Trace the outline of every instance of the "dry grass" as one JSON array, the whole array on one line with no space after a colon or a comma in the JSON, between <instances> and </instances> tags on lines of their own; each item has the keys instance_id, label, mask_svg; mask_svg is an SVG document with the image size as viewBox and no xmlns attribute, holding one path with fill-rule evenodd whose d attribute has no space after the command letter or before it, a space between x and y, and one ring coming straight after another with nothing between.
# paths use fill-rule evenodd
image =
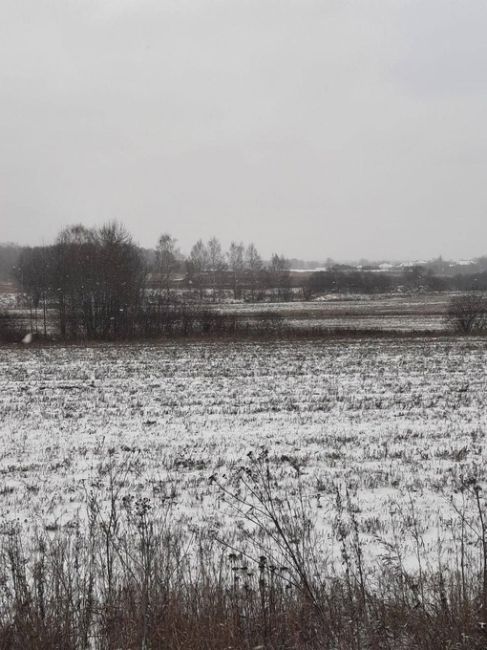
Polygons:
<instances>
[{"instance_id":1,"label":"dry grass","mask_svg":"<svg viewBox=\"0 0 487 650\"><path fill-rule=\"evenodd\" d=\"M170 508L154 517L149 501L121 498L118 483L123 468L113 475L110 503L103 509L92 494L87 500L87 518L73 529L43 533L24 546L19 532L4 535L0 551L0 647L11 650L130 649L219 650L240 649L418 650L477 649L486 647L485 611L486 585L484 503L476 485L465 485L465 496L478 503L478 520L464 519L462 530L470 526L479 533L467 549L466 536L459 539L456 563L412 576L396 562L387 561L372 567L365 567L358 531L347 495L336 491L335 532L342 545L342 572L326 577L326 548L321 547L304 499L277 500L265 451L240 469L232 488L221 485L222 496L250 524L247 532L224 540L209 531L193 534L172 523Z\"/></svg>"}]
</instances>

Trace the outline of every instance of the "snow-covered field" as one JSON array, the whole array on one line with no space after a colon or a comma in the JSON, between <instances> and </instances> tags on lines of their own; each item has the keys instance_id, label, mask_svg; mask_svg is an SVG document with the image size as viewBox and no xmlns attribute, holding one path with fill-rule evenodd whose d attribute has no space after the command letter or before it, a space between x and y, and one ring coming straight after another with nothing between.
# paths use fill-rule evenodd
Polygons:
<instances>
[{"instance_id":1,"label":"snow-covered field","mask_svg":"<svg viewBox=\"0 0 487 650\"><path fill-rule=\"evenodd\" d=\"M18 297L17 293L13 292L8 292L0 291L0 309L4 310L11 309L15 309L18 305Z\"/></svg>"},{"instance_id":2,"label":"snow-covered field","mask_svg":"<svg viewBox=\"0 0 487 650\"><path fill-rule=\"evenodd\" d=\"M442 332L446 329L445 316L449 302L453 294L438 294L412 295L395 294L379 295L325 295L313 301L304 302L256 303L252 304L240 303L224 303L214 307L223 314L235 315L243 321L254 322L255 318L276 315L280 317L284 326L290 328L304 328L324 330L375 330L397 332Z\"/></svg>"},{"instance_id":3,"label":"snow-covered field","mask_svg":"<svg viewBox=\"0 0 487 650\"><path fill-rule=\"evenodd\" d=\"M69 526L84 509L91 492L107 497L107 462L114 461L122 495L150 497L154 512L169 500L174 504L174 517L189 528L206 527L212 531L231 529L234 523L211 475L224 484L238 465L246 461L248 452L268 448L279 489L288 496L295 491L297 466L310 507L322 522L325 535L336 487L350 488L364 542L374 553L381 552L381 543L394 534L393 516L401 511L416 520L427 547L437 548L438 535L449 538L456 517L448 498L457 493L461 475L485 478L487 455L484 442L487 425L487 344L483 339L453 339L361 340L350 342L202 343L82 347L0 348L0 513L4 524L15 522L26 531L34 526L50 531ZM405 545L411 542L406 529L401 536Z\"/></svg>"},{"instance_id":4,"label":"snow-covered field","mask_svg":"<svg viewBox=\"0 0 487 650\"><path fill-rule=\"evenodd\" d=\"M256 311L270 310L287 316L302 313L313 313L319 316L341 314L350 316L354 314L374 313L375 315L400 314L431 314L444 315L449 302L454 293L439 293L407 294L395 293L393 294L331 294L323 295L311 301L275 302L260 302L254 303L230 302L218 304L218 309L225 313L235 313L251 315Z\"/></svg>"}]
</instances>

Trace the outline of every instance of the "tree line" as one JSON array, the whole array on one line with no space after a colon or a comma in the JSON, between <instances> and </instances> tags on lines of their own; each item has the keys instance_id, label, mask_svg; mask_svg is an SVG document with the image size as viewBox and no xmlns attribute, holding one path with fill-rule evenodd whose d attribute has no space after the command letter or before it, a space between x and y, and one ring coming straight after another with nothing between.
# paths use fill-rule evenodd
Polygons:
<instances>
[{"instance_id":1,"label":"tree line","mask_svg":"<svg viewBox=\"0 0 487 650\"><path fill-rule=\"evenodd\" d=\"M206 243L200 238L192 247L188 257L184 257L177 248L176 240L168 234L162 234L156 247L152 286L162 288L168 296L174 287L174 278L179 273L182 279L181 288L192 290L203 300L208 289L212 297L218 296L222 290L231 290L233 299L241 299L245 290L247 299L254 301L262 296L263 290L274 289L277 299L283 299L290 287L290 263L283 255L273 254L269 262L265 263L253 242L246 246L241 242L232 242L226 252L217 238L213 237Z\"/></svg>"},{"instance_id":2,"label":"tree line","mask_svg":"<svg viewBox=\"0 0 487 650\"><path fill-rule=\"evenodd\" d=\"M399 272L383 272L364 270L358 270L340 265L334 265L328 270L315 272L310 274L305 285L307 294L311 296L323 293L342 293L375 294L403 291L408 292L458 292L487 291L487 271L459 274L452 276L445 276L437 275L425 265L415 265L405 268Z\"/></svg>"},{"instance_id":3,"label":"tree line","mask_svg":"<svg viewBox=\"0 0 487 650\"><path fill-rule=\"evenodd\" d=\"M22 249L13 270L24 306L28 306L35 331L47 338L53 333L65 340L109 340L143 338L172 334L188 335L195 332L207 333L238 328L236 320L221 315L204 306L229 294L235 299L241 299L245 291L246 300L261 300L264 293L273 300L289 299L290 283L289 264L283 255L274 254L269 262L263 261L254 244L232 243L226 252L215 236L207 242L197 241L186 258L180 253L175 238L168 234L160 235L155 251L146 251L137 246L124 227L116 223L110 223L98 228L88 228L79 224L62 230L52 245Z\"/></svg>"},{"instance_id":4,"label":"tree line","mask_svg":"<svg viewBox=\"0 0 487 650\"><path fill-rule=\"evenodd\" d=\"M139 248L124 227L116 222L97 228L76 225L63 229L52 245L19 249L7 246L8 252L3 258L3 266L8 265L18 287L22 303L21 317L25 320L25 308L29 311L31 329L46 338L57 336L65 340L109 340L212 333L236 332L242 325L235 316L224 316L210 306L224 298L250 302L271 301L309 300L320 294L339 293L373 294L401 291L440 291L479 292L487 290L487 272L441 277L424 265L408 267L399 272L379 272L375 270L360 270L346 265L332 265L325 271L292 274L288 259L276 253L265 262L253 243L232 242L226 251L216 237L197 241L185 257L178 248L176 239L167 233L162 234L153 250ZM14 314L0 313L0 328L4 334L11 329L13 341L19 338ZM260 314L258 326L276 328L276 322ZM484 323L483 317L473 322Z\"/></svg>"}]
</instances>

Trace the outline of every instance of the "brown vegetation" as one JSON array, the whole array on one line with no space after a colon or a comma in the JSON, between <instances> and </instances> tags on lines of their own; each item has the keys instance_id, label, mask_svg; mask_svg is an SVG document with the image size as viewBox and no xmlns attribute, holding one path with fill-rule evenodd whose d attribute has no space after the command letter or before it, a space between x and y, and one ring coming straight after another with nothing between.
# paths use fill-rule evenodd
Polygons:
<instances>
[{"instance_id":1,"label":"brown vegetation","mask_svg":"<svg viewBox=\"0 0 487 650\"><path fill-rule=\"evenodd\" d=\"M452 298L449 305L447 315L447 322L453 330L465 334L471 334L483 332L487 329L487 299L483 294L475 293L468 293Z\"/></svg>"},{"instance_id":2,"label":"brown vegetation","mask_svg":"<svg viewBox=\"0 0 487 650\"><path fill-rule=\"evenodd\" d=\"M246 525L237 536L221 539L215 531L187 531L171 521L171 498L156 517L149 500L122 496L125 472L109 462L105 468L111 496L108 504L99 504L93 494L87 495L87 518L66 530L40 532L32 543L23 541L18 532L4 530L0 553L0 648L36 650L102 648L189 650L265 649L324 650L432 650L485 648L487 588L485 506L479 487L472 481L461 486L464 495L478 505L478 519L473 521L458 511L461 532L456 556L447 568L439 561L435 571L407 572L393 547L385 560L373 567L366 566L350 494L336 489L333 531L341 546L342 570L330 576L326 553L301 493L289 501L276 499L266 451L238 469L231 483L221 483L215 475L209 479ZM468 527L476 530L474 537L466 535ZM417 548L420 554L423 542L418 535Z\"/></svg>"}]
</instances>

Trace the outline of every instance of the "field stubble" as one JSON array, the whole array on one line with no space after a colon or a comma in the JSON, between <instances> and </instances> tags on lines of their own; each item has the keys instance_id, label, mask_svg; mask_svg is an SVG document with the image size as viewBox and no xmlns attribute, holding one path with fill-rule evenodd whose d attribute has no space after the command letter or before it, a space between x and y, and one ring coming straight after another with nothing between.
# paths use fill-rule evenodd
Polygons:
<instances>
[{"instance_id":1,"label":"field stubble","mask_svg":"<svg viewBox=\"0 0 487 650\"><path fill-rule=\"evenodd\" d=\"M125 491L154 500L172 494L177 518L195 525L229 526L229 520L208 477L228 478L250 451L269 450L272 470L286 492L293 489L292 464L298 466L308 497L321 506L337 485L347 486L357 500L363 532L385 533L391 508L408 503L412 493L423 527L432 531L451 511L446 498L458 487L461 476L484 478L486 417L487 349L483 340L365 341L347 343L191 344L4 349L0 353L0 391L2 454L0 461L0 488L3 520L59 528L68 524L92 488L104 492L100 471L107 459L130 464Z\"/></svg>"},{"instance_id":2,"label":"field stubble","mask_svg":"<svg viewBox=\"0 0 487 650\"><path fill-rule=\"evenodd\" d=\"M252 489L252 464L265 462L265 476L275 506L289 523L293 512L303 513L314 535L314 548L320 548L319 578L330 582L349 572L351 556L357 589L384 590L383 578L389 569L399 573L421 609L425 608L426 575L436 576L442 566L462 574L464 597L466 575L478 577L485 566L477 508L485 481L487 349L483 339L444 339L356 340L350 342L203 343L152 345L108 345L88 347L5 348L0 351L0 392L2 455L0 461L0 496L3 535L22 534L24 547L87 527L95 515L111 525L115 500L129 523L131 510L149 512L156 523L170 515L170 530L177 530L181 545L193 546L188 560L193 567L204 545L206 560L223 552L235 562L256 555L257 548L286 560L272 521L259 519L259 493ZM472 547L469 553L458 555L459 544Z\"/></svg>"}]
</instances>

